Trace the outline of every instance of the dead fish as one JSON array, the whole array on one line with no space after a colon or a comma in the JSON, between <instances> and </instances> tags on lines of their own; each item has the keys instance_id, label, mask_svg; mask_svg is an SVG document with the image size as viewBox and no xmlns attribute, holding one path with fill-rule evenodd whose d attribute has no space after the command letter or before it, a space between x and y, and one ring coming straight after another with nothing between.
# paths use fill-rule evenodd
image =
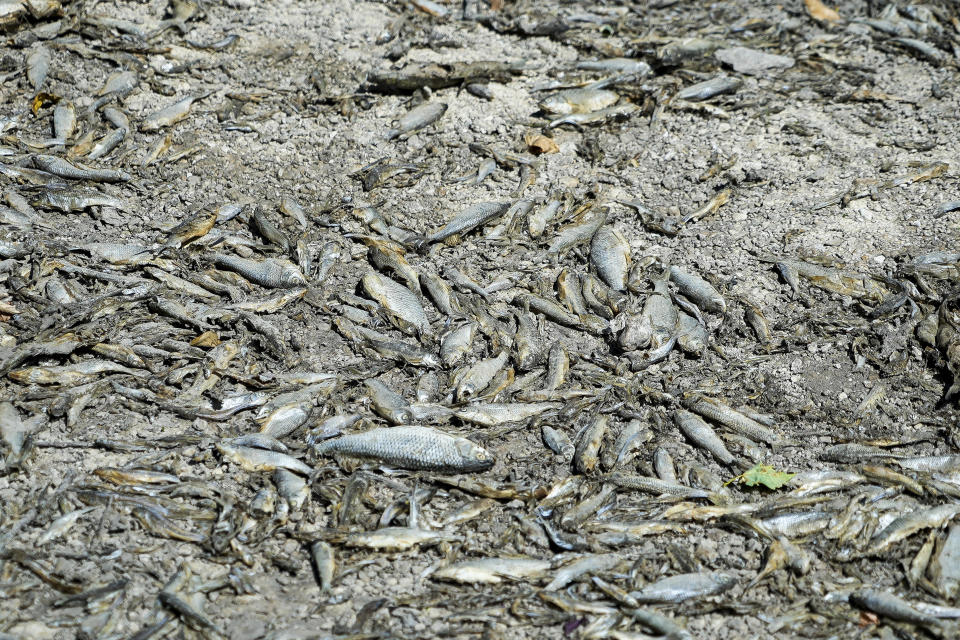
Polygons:
<instances>
[{"instance_id":1,"label":"dead fish","mask_svg":"<svg viewBox=\"0 0 960 640\"><path fill-rule=\"evenodd\" d=\"M495 376L505 365L509 357L507 351L502 351L498 356L482 360L471 366L463 375L456 387L456 400L461 401L468 401L480 393L488 386Z\"/></svg>"},{"instance_id":2,"label":"dead fish","mask_svg":"<svg viewBox=\"0 0 960 640\"><path fill-rule=\"evenodd\" d=\"M385 527L374 531L349 533L335 540L348 547L370 549L386 551L403 551L421 546L455 539L449 532L441 531L434 531L409 527Z\"/></svg>"},{"instance_id":3,"label":"dead fish","mask_svg":"<svg viewBox=\"0 0 960 640\"><path fill-rule=\"evenodd\" d=\"M589 211L582 215L577 217L573 222L558 229L557 234L548 249L548 253L562 253L580 244L587 242L596 237L598 229L602 229L607 219L607 213L604 209L599 211Z\"/></svg>"},{"instance_id":4,"label":"dead fish","mask_svg":"<svg viewBox=\"0 0 960 640\"><path fill-rule=\"evenodd\" d=\"M314 471L311 467L303 462L284 453L262 449L243 446L237 446L224 442L220 442L216 446L225 459L229 460L247 471L273 471L278 468L282 468L308 476Z\"/></svg>"},{"instance_id":5,"label":"dead fish","mask_svg":"<svg viewBox=\"0 0 960 640\"><path fill-rule=\"evenodd\" d=\"M850 594L849 599L850 604L891 619L918 624L934 626L939 626L942 622L934 616L922 612L913 607L910 603L889 592L870 588L861 589Z\"/></svg>"},{"instance_id":6,"label":"dead fish","mask_svg":"<svg viewBox=\"0 0 960 640\"><path fill-rule=\"evenodd\" d=\"M735 410L715 399L695 394L688 394L681 399L684 407L751 439L761 441L776 446L784 443L783 439L769 428Z\"/></svg>"},{"instance_id":7,"label":"dead fish","mask_svg":"<svg viewBox=\"0 0 960 640\"><path fill-rule=\"evenodd\" d=\"M599 415L593 418L588 428L584 429L578 442L574 455L574 466L579 473L587 474L593 472L599 460L599 449L607 430L608 418L604 415Z\"/></svg>"},{"instance_id":8,"label":"dead fish","mask_svg":"<svg viewBox=\"0 0 960 640\"><path fill-rule=\"evenodd\" d=\"M114 72L109 75L97 94L98 96L117 95L122 97L125 96L138 86L139 82L138 75L132 71L125 70Z\"/></svg>"},{"instance_id":9,"label":"dead fish","mask_svg":"<svg viewBox=\"0 0 960 640\"><path fill-rule=\"evenodd\" d=\"M674 413L674 422L682 433L696 445L710 452L720 463L729 465L734 462L735 458L727 449L723 442L703 419L690 411L680 410Z\"/></svg>"},{"instance_id":10,"label":"dead fish","mask_svg":"<svg viewBox=\"0 0 960 640\"><path fill-rule=\"evenodd\" d=\"M950 521L960 513L960 505L952 504L945 504L939 506L913 512L896 519L872 536L866 545L865 553L872 554L881 553L906 538L923 529L939 527Z\"/></svg>"},{"instance_id":11,"label":"dead fish","mask_svg":"<svg viewBox=\"0 0 960 640\"><path fill-rule=\"evenodd\" d=\"M646 586L642 590L629 593L638 603L679 603L690 599L705 597L726 591L734 586L738 582L735 577L721 573L688 573L665 578Z\"/></svg>"},{"instance_id":12,"label":"dead fish","mask_svg":"<svg viewBox=\"0 0 960 640\"><path fill-rule=\"evenodd\" d=\"M482 202L470 206L456 215L440 229L426 237L426 242L431 243L443 241L452 236L465 234L474 229L483 225L506 212L511 204L507 202Z\"/></svg>"},{"instance_id":13,"label":"dead fish","mask_svg":"<svg viewBox=\"0 0 960 640\"><path fill-rule=\"evenodd\" d=\"M394 127L385 134L386 140L392 140L428 126L441 118L447 110L447 104L436 102L428 102L413 108L394 122Z\"/></svg>"},{"instance_id":14,"label":"dead fish","mask_svg":"<svg viewBox=\"0 0 960 640\"><path fill-rule=\"evenodd\" d=\"M608 481L622 488L638 490L659 495L667 494L687 498L709 498L713 495L707 491L664 481L660 479L624 472L615 472L607 476Z\"/></svg>"},{"instance_id":15,"label":"dead fish","mask_svg":"<svg viewBox=\"0 0 960 640\"><path fill-rule=\"evenodd\" d=\"M60 158L47 155L38 155L33 158L34 165L41 170L59 177L74 180L86 180L109 183L124 182L131 180L132 176L125 171L113 169L89 169L76 166Z\"/></svg>"},{"instance_id":16,"label":"dead fish","mask_svg":"<svg viewBox=\"0 0 960 640\"><path fill-rule=\"evenodd\" d=\"M374 379L364 381L370 400L373 411L394 425L408 424L413 421L413 415L409 404L402 396L391 389L379 380Z\"/></svg>"},{"instance_id":17,"label":"dead fish","mask_svg":"<svg viewBox=\"0 0 960 640\"><path fill-rule=\"evenodd\" d=\"M31 50L26 59L26 75L35 95L37 94L47 77L52 59L50 52L45 46L38 46Z\"/></svg>"},{"instance_id":18,"label":"dead fish","mask_svg":"<svg viewBox=\"0 0 960 640\"><path fill-rule=\"evenodd\" d=\"M548 425L543 425L541 432L544 442L551 451L563 457L565 462L571 461L575 452L575 447L567 434Z\"/></svg>"},{"instance_id":19,"label":"dead fish","mask_svg":"<svg viewBox=\"0 0 960 640\"><path fill-rule=\"evenodd\" d=\"M190 216L166 232L166 239L160 251L171 248L182 248L208 234L218 220L218 211L211 209L204 209Z\"/></svg>"},{"instance_id":20,"label":"dead fish","mask_svg":"<svg viewBox=\"0 0 960 640\"><path fill-rule=\"evenodd\" d=\"M456 409L455 414L459 419L484 426L497 426L509 423L522 421L541 414L547 411L560 408L562 404L550 402L542 402L538 403L477 403Z\"/></svg>"},{"instance_id":21,"label":"dead fish","mask_svg":"<svg viewBox=\"0 0 960 640\"><path fill-rule=\"evenodd\" d=\"M51 525L36 541L36 546L41 546L63 535L84 515L97 508L94 506L74 510L56 519Z\"/></svg>"},{"instance_id":22,"label":"dead fish","mask_svg":"<svg viewBox=\"0 0 960 640\"><path fill-rule=\"evenodd\" d=\"M98 159L107 155L123 142L127 133L125 129L115 129L104 135L93 147L87 155L87 159L92 160Z\"/></svg>"},{"instance_id":23,"label":"dead fish","mask_svg":"<svg viewBox=\"0 0 960 640\"><path fill-rule=\"evenodd\" d=\"M645 61L624 57L595 60L586 60L577 62L576 68L583 70L612 72L624 74L629 74L641 77L651 74L651 68Z\"/></svg>"},{"instance_id":24,"label":"dead fish","mask_svg":"<svg viewBox=\"0 0 960 640\"><path fill-rule=\"evenodd\" d=\"M499 584L505 579L518 581L539 579L546 576L551 567L551 562L532 558L482 558L459 562L436 570L431 574L432 579L468 584Z\"/></svg>"},{"instance_id":25,"label":"dead fish","mask_svg":"<svg viewBox=\"0 0 960 640\"><path fill-rule=\"evenodd\" d=\"M699 101L706 100L721 94L735 92L743 83L739 78L721 75L703 82L698 83L680 90L675 97L682 100Z\"/></svg>"},{"instance_id":26,"label":"dead fish","mask_svg":"<svg viewBox=\"0 0 960 640\"><path fill-rule=\"evenodd\" d=\"M306 279L298 267L288 260L272 258L259 261L233 256L219 254L214 257L213 261L216 266L232 271L255 283L268 288L289 288L307 285Z\"/></svg>"},{"instance_id":27,"label":"dead fish","mask_svg":"<svg viewBox=\"0 0 960 640\"><path fill-rule=\"evenodd\" d=\"M609 226L601 226L592 239L590 251L590 260L593 267L606 284L616 291L626 291L627 277L631 263L629 243L619 231Z\"/></svg>"},{"instance_id":28,"label":"dead fish","mask_svg":"<svg viewBox=\"0 0 960 640\"><path fill-rule=\"evenodd\" d=\"M282 438L288 435L306 423L310 415L311 404L307 402L299 403L295 402L278 408L265 417L259 420L260 432L274 438Z\"/></svg>"},{"instance_id":29,"label":"dead fish","mask_svg":"<svg viewBox=\"0 0 960 640\"><path fill-rule=\"evenodd\" d=\"M19 412L12 403L5 401L0 403L0 437L6 445L10 459L16 459L19 455L25 444L29 431L28 427L22 422Z\"/></svg>"},{"instance_id":30,"label":"dead fish","mask_svg":"<svg viewBox=\"0 0 960 640\"><path fill-rule=\"evenodd\" d=\"M182 120L188 116L194 102L203 98L208 94L188 96L168 106L147 115L140 124L141 131L146 132L156 132L163 128L168 127Z\"/></svg>"},{"instance_id":31,"label":"dead fish","mask_svg":"<svg viewBox=\"0 0 960 640\"><path fill-rule=\"evenodd\" d=\"M473 323L467 323L448 332L441 338L440 349L440 356L441 360L445 366L451 367L457 364L471 349L476 332L476 325Z\"/></svg>"},{"instance_id":32,"label":"dead fish","mask_svg":"<svg viewBox=\"0 0 960 640\"><path fill-rule=\"evenodd\" d=\"M76 113L75 108L72 102L63 100L58 103L54 109L53 118L53 128L54 136L61 144L65 144L67 140L71 138L76 130Z\"/></svg>"},{"instance_id":33,"label":"dead fish","mask_svg":"<svg viewBox=\"0 0 960 640\"><path fill-rule=\"evenodd\" d=\"M602 123L608 120L620 118L636 113L640 109L637 105L628 102L619 104L603 109L582 113L572 113L550 121L546 128L553 128L565 124L569 124L578 127L589 124Z\"/></svg>"},{"instance_id":34,"label":"dead fish","mask_svg":"<svg viewBox=\"0 0 960 640\"><path fill-rule=\"evenodd\" d=\"M543 588L546 592L562 589L582 576L594 573L602 573L610 570L624 562L623 558L616 554L604 554L600 555L591 555L579 558L559 569L549 584Z\"/></svg>"},{"instance_id":35,"label":"dead fish","mask_svg":"<svg viewBox=\"0 0 960 640\"><path fill-rule=\"evenodd\" d=\"M684 270L673 265L669 271L670 280L675 283L682 294L688 298L703 310L722 314L726 309L726 304L723 298L711 284L696 274Z\"/></svg>"},{"instance_id":36,"label":"dead fish","mask_svg":"<svg viewBox=\"0 0 960 640\"><path fill-rule=\"evenodd\" d=\"M454 436L427 427L407 426L408 427L377 428L362 433L343 436L313 445L317 455L341 454L351 457L370 459L400 468L455 473L485 471L494 465L493 456L476 444L464 438Z\"/></svg>"},{"instance_id":37,"label":"dead fish","mask_svg":"<svg viewBox=\"0 0 960 640\"><path fill-rule=\"evenodd\" d=\"M123 373L138 376L138 372L115 363L101 360L87 360L76 364L44 367L44 366L29 367L12 371L7 375L13 380L21 384L32 384L70 386L74 386L97 380L103 373Z\"/></svg>"},{"instance_id":38,"label":"dead fish","mask_svg":"<svg viewBox=\"0 0 960 640\"><path fill-rule=\"evenodd\" d=\"M362 284L366 293L383 307L401 320L408 326L413 328L415 332L423 335L431 333L430 323L425 311L418 297L412 291L388 277L373 271L369 271L362 277Z\"/></svg>"},{"instance_id":39,"label":"dead fish","mask_svg":"<svg viewBox=\"0 0 960 640\"><path fill-rule=\"evenodd\" d=\"M551 114L566 115L574 113L581 113L594 112L611 106L619 100L619 96L611 90L585 88L583 89L572 89L561 91L546 98L539 103L540 108Z\"/></svg>"},{"instance_id":40,"label":"dead fish","mask_svg":"<svg viewBox=\"0 0 960 640\"><path fill-rule=\"evenodd\" d=\"M321 593L327 593L331 589L336 569L335 553L333 549L328 543L321 540L316 540L310 546L310 555L319 580Z\"/></svg>"}]
</instances>

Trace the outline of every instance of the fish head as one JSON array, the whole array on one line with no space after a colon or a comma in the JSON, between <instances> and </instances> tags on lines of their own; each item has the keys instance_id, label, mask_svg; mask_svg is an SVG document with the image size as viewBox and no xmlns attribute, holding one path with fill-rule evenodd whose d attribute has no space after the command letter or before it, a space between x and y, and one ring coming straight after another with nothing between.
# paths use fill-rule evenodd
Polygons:
<instances>
[{"instance_id":1,"label":"fish head","mask_svg":"<svg viewBox=\"0 0 960 640\"><path fill-rule=\"evenodd\" d=\"M539 103L539 107L547 112L562 115L571 113L572 110L570 105L565 97L561 95L553 95L547 97Z\"/></svg>"},{"instance_id":2,"label":"fish head","mask_svg":"<svg viewBox=\"0 0 960 640\"><path fill-rule=\"evenodd\" d=\"M462 460L465 469L471 471L481 471L489 469L493 466L495 461L492 455L482 447L471 441L465 438L457 438L455 445L456 449Z\"/></svg>"}]
</instances>

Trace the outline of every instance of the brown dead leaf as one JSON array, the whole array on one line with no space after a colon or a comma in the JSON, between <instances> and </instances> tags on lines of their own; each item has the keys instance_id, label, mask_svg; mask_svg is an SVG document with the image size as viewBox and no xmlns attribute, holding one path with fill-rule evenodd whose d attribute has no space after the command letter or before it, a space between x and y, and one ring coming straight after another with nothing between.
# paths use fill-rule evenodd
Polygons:
<instances>
[{"instance_id":1,"label":"brown dead leaf","mask_svg":"<svg viewBox=\"0 0 960 640\"><path fill-rule=\"evenodd\" d=\"M842 20L841 16L834 10L829 8L820 0L805 0L805 4L808 11L811 16L818 21L833 22L838 22Z\"/></svg>"},{"instance_id":2,"label":"brown dead leaf","mask_svg":"<svg viewBox=\"0 0 960 640\"><path fill-rule=\"evenodd\" d=\"M191 346L200 347L214 347L220 344L219 338L215 332L211 331L206 331L193 339L190 343Z\"/></svg>"},{"instance_id":3,"label":"brown dead leaf","mask_svg":"<svg viewBox=\"0 0 960 640\"><path fill-rule=\"evenodd\" d=\"M534 133L529 133L525 135L525 142L530 152L536 155L559 152L559 147L553 139L542 134Z\"/></svg>"}]
</instances>

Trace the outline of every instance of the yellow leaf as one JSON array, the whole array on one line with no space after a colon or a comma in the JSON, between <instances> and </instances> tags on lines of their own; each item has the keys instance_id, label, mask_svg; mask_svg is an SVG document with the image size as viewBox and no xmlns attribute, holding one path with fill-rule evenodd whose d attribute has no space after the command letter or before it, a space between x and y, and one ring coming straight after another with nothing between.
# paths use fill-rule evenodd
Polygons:
<instances>
[{"instance_id":1,"label":"yellow leaf","mask_svg":"<svg viewBox=\"0 0 960 640\"><path fill-rule=\"evenodd\" d=\"M838 22L842 20L841 16L834 10L829 8L820 0L805 0L805 4L808 11L813 18L819 21L834 22Z\"/></svg>"},{"instance_id":2,"label":"yellow leaf","mask_svg":"<svg viewBox=\"0 0 960 640\"><path fill-rule=\"evenodd\" d=\"M779 488L791 480L796 474L775 470L771 465L757 464L756 466L733 478L724 484L729 484L735 482L739 482L748 486L756 486L761 484L769 488L774 490Z\"/></svg>"}]
</instances>

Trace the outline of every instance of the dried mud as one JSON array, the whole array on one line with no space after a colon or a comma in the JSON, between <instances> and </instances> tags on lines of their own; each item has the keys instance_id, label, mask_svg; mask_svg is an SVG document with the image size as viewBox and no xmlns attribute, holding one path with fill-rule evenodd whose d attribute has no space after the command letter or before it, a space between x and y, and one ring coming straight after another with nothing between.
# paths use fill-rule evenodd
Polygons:
<instances>
[{"instance_id":1,"label":"dried mud","mask_svg":"<svg viewBox=\"0 0 960 640\"><path fill-rule=\"evenodd\" d=\"M526 132L546 132L560 151L540 156L537 180L523 195L540 203L558 191L608 206L608 222L628 239L633 258L692 269L709 279L728 301L727 314L706 314L713 346L698 358L677 352L634 377L645 386L676 395L695 390L777 417L777 430L801 445L763 449L763 462L791 472L860 466L823 460L824 448L842 442L878 442L908 456L957 454L956 407L942 399L952 380L939 350L913 337L918 321L908 305L878 320L867 317L873 303L802 284L795 294L766 258L786 256L842 265L854 272L892 276L919 253L957 249L957 214L935 215L942 203L957 199L960 90L955 55L945 50L943 65L915 57L861 23L821 24L810 18L801 2L629 3L505 3L504 15L558 17L573 28L552 37L502 32L478 21L431 16L405 3L228 0L203 4L203 16L141 44L104 27L79 26L46 43L54 58L43 90L70 100L84 113L108 74L122 65L137 69L141 85L119 103L134 125L121 147L90 166L124 168L133 181L97 187L124 204L71 213L44 210L33 231L4 230L4 237L36 247L4 272L4 293L15 310L0 322L10 350L64 316L35 301L44 261L56 258L109 270L70 249L90 242L162 242L165 231L206 205L257 203L294 238L300 225L277 209L283 197L294 197L310 215L305 240L316 261L330 241L340 244L340 257L324 281L291 306L262 316L280 331L285 353L276 356L242 323L214 326L219 337L243 348L209 398L221 397L290 370L341 374L340 388L318 402L313 419L353 410L375 422L361 379L376 375L411 401L423 369L377 361L336 331L338 293L355 293L368 265L365 246L343 235L367 231L353 210L372 203L395 227L426 235L472 202L513 200L519 172L502 166L478 186L450 180L474 172L482 160L471 143L522 154ZM415 488L436 488L420 519L430 524L475 495L440 482L436 474L366 468L351 473L310 454L302 428L282 440L316 469L309 500L283 524L249 508L256 493L273 487L269 472L247 472L218 454L217 441L258 430L248 411L223 421L183 418L167 408L126 399L109 386L97 391L72 425L49 408L65 390L22 385L4 378L2 394L25 418L47 411L22 468L0 470L0 638L128 638L166 619L154 637L217 636L157 602L160 591L184 565L199 582L221 583L196 605L228 638L399 637L580 637L596 616L555 608L537 597L542 581L469 586L438 583L428 574L441 563L488 555L560 556L517 525L536 514L536 492L574 473L569 463L545 448L538 423L491 430L454 422L442 427L481 442L496 458L495 468L474 478L527 490L454 529L457 541L407 552L383 553L336 546L337 572L331 591L320 593L307 542L338 524L337 503L352 477L365 477L368 487L350 529L375 529L383 510ZM763 565L766 540L727 521L697 522L614 549L626 563L603 577L630 590L666 575L698 570L722 571L738 578L738 586L717 596L657 608L681 620L695 638L918 637L920 628L870 617L834 597L863 585L889 589L909 599L951 604L908 582L905 569L928 536L914 535L880 556L840 563L837 542L817 533L794 540L810 553L813 565L805 576L783 570L746 589ZM667 105L654 119L649 108L614 122L548 129L538 110L539 87L604 77L572 68L578 60L624 54L648 60L655 71L616 89L639 106L663 88L686 86L715 75L723 67L711 54L673 66L658 64L656 50L669 41L695 35L793 57L793 68L743 78L739 91L709 101L723 113ZM64 535L41 546L36 543L57 517L84 505L75 489L104 483L91 472L104 467L154 468L178 476L184 488L174 500L246 529L220 547L157 536L112 501L85 515ZM554 279L563 266L587 267L585 245L553 260L545 251L558 223L542 236L486 240L484 228L407 256L414 268L455 266L484 284L509 274L517 284L491 295L490 309L507 318L516 293ZM455 86L431 92L450 108L438 122L400 141L383 139L393 120L410 108L410 94L371 92L364 82L370 71L422 62L450 63L482 60L523 62L526 69L506 82L490 82L491 101ZM672 409L574 378L571 386L602 394L616 434L628 409L643 412L655 438L628 467L652 476L651 453L663 444L677 462L694 461L725 480L735 474L683 438L670 419ZM17 161L35 151L25 143L51 138L50 107L29 113L33 92L21 70L28 50L12 41L0 47L0 116L20 119L3 143ZM607 339L542 321L545 343L560 342L576 363L617 361ZM110 376L126 385L186 391L203 372L203 359L168 359L144 377ZM157 320L146 305L135 305L91 319L83 328L95 342L122 335L135 343L138 324ZM674 217L695 212L728 187L730 202L671 237L648 229L627 200ZM906 510L956 500L930 491L918 496L874 486L868 497L882 525ZM72 592L126 580L120 599L78 605L37 576L11 550L26 552ZM166 15L167 1L88 4L87 13L123 18L152 30ZM937 163L948 163L944 174L817 209L829 198ZM156 134L138 130L142 117L185 96L206 94L184 120ZM624 490L610 510L621 519L656 519L672 502ZM365 191L355 172L378 160L419 165L419 172ZM199 245L170 253L180 276L209 268L218 248ZM746 298L763 309L774 336L765 346L743 320ZM140 166L152 143L166 135L185 158ZM804 509L840 513L863 488L850 487ZM731 485L732 503L769 501L781 494ZM569 588L578 599L617 606L587 579ZM203 50L186 42L215 42L229 33L240 38L224 50ZM844 18L867 15L866 2L841 2L837 8ZM586 413L548 423L574 436ZM80 352L27 363L57 366L90 357ZM172 321L175 339L188 343L201 331ZM380 35L400 18L406 20L398 39L380 44ZM210 534L213 521L176 521L194 533ZM623 16L604 25L577 19L624 10ZM242 216L220 226L252 238ZM861 410L861 403L878 387L886 391L878 405ZM428 305L433 331L441 333L448 320ZM470 358L497 355L478 338ZM65 274L99 294L107 284ZM110 129L94 114L80 129ZM598 491L603 479L593 477L580 496ZM711 177L699 179L715 163L731 160ZM232 99L236 116L217 118ZM467 2L479 14L490 14L489 5ZM4 191L21 187L3 176ZM254 287L251 299L274 293ZM202 365L181 379L177 370Z\"/></svg>"}]
</instances>

